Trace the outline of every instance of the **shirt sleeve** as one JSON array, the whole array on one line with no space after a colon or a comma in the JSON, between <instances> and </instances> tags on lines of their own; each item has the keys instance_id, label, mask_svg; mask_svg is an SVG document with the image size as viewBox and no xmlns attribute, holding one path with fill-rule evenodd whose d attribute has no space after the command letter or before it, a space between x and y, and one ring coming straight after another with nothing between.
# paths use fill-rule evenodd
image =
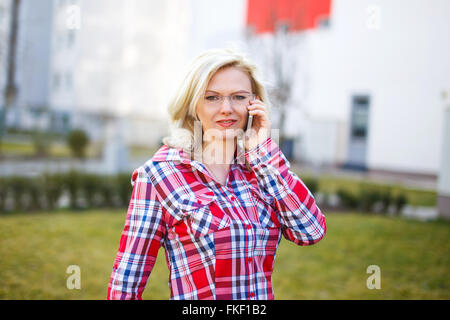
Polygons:
<instances>
[{"instance_id":1,"label":"shirt sleeve","mask_svg":"<svg viewBox=\"0 0 450 320\"><path fill-rule=\"evenodd\" d=\"M156 191L145 169L142 167L134 171L132 178L133 191L128 209L124 228L120 240L119 248L115 258L112 272L108 287L107 299L142 299L142 294L144 290L149 276L156 261L157 254L165 235L166 230L161 207L157 197Z\"/></svg>"},{"instance_id":2,"label":"shirt sleeve","mask_svg":"<svg viewBox=\"0 0 450 320\"><path fill-rule=\"evenodd\" d=\"M272 206L277 213L283 232L285 238L299 245L311 245L317 242L323 238L326 232L326 228L325 217L317 205L313 196L306 186L296 174L290 170L290 165L285 157L275 142L270 137L263 142L245 153L245 157L258 179L258 184L261 190L267 195L274 199Z\"/></svg>"}]
</instances>

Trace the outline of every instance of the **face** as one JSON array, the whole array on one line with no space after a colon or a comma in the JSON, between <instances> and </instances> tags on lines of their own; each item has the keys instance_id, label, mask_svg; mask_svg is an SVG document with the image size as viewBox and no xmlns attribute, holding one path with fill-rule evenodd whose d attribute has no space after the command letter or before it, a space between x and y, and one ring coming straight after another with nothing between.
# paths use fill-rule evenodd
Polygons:
<instances>
[{"instance_id":1,"label":"face","mask_svg":"<svg viewBox=\"0 0 450 320\"><path fill-rule=\"evenodd\" d=\"M250 79L247 73L235 67L228 67L217 71L211 79L206 89L204 97L201 97L196 107L197 115L202 124L204 135L216 138L229 139L233 138L239 133L240 129L244 131L247 121L248 111L247 104L241 104L237 102L232 102L227 98L216 104L212 104L207 101L214 96L229 96L241 94L246 95L253 93ZM224 123L223 120L232 120L231 123Z\"/></svg>"}]
</instances>

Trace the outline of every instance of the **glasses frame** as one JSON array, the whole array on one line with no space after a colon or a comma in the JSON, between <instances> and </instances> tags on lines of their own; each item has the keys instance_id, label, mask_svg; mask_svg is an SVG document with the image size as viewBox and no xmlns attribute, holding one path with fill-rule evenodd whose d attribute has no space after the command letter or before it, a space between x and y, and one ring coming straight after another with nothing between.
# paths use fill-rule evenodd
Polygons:
<instances>
[{"instance_id":1,"label":"glasses frame","mask_svg":"<svg viewBox=\"0 0 450 320\"><path fill-rule=\"evenodd\" d=\"M226 97L227 98L228 98L230 102L231 105L235 105L235 103L232 99L233 96L238 96L238 95L250 97L250 101L256 99L256 94L252 93L238 93L231 95L227 96L223 96L219 94L214 94L214 96L216 96L220 97L219 100L211 101L210 101L206 99L207 95L204 96L204 103L208 105L220 105ZM208 96L212 96L212 93L211 95Z\"/></svg>"}]
</instances>

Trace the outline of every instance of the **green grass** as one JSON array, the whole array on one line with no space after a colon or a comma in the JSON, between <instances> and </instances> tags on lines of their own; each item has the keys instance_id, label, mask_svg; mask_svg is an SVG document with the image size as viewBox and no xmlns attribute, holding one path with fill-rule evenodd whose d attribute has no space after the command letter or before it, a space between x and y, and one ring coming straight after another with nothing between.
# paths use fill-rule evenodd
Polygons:
<instances>
[{"instance_id":1,"label":"green grass","mask_svg":"<svg viewBox=\"0 0 450 320\"><path fill-rule=\"evenodd\" d=\"M328 231L326 237L316 245L308 247L299 247L283 239L277 253L273 282L276 299L450 299L450 223L441 221L423 222L374 215L330 213L326 215ZM0 233L2 237L0 244L0 299L105 299L110 275L125 217L125 211L105 211L11 214L0 217ZM161 249L155 266L144 294L144 299L169 299L168 274L163 249ZM70 290L66 288L67 275L66 270L69 265L78 265L81 270L81 290ZM366 286L367 275L366 270L369 265L378 265L381 270L381 290L369 290Z\"/></svg>"},{"instance_id":2,"label":"green grass","mask_svg":"<svg viewBox=\"0 0 450 320\"><path fill-rule=\"evenodd\" d=\"M145 146L136 145L132 145L128 147L129 156L130 158L145 159L150 159L156 152L160 147L158 146L151 147Z\"/></svg>"},{"instance_id":3,"label":"green grass","mask_svg":"<svg viewBox=\"0 0 450 320\"><path fill-rule=\"evenodd\" d=\"M11 157L31 157L35 155L35 148L33 144L28 141L20 143L4 141L1 147L4 154ZM71 151L65 142L55 142L50 145L48 153L49 153L49 157L58 158L72 158ZM129 146L129 154L130 158L151 158L154 153L159 149L159 146L155 147L150 147L134 145ZM92 143L87 146L86 155L87 158L93 158L101 154L103 146L99 143Z\"/></svg>"},{"instance_id":4,"label":"green grass","mask_svg":"<svg viewBox=\"0 0 450 320\"><path fill-rule=\"evenodd\" d=\"M31 156L35 153L34 148L32 144L30 143L18 143L6 142L2 142L1 149L2 147L2 152L5 154L19 156Z\"/></svg>"},{"instance_id":5,"label":"green grass","mask_svg":"<svg viewBox=\"0 0 450 320\"><path fill-rule=\"evenodd\" d=\"M33 157L36 153L35 147L32 142L26 142L19 143L15 142L3 142L1 147L2 149L2 153L8 157ZM63 142L53 142L49 147L48 156L52 158L72 158L71 149ZM93 158L97 156L100 152L100 147L98 144L94 144L90 143L86 150L86 158Z\"/></svg>"}]
</instances>

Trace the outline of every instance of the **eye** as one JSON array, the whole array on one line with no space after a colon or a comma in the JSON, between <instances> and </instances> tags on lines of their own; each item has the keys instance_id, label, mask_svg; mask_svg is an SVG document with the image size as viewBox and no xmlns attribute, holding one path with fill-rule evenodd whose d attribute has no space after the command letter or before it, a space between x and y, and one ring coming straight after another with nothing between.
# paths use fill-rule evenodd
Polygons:
<instances>
[{"instance_id":1,"label":"eye","mask_svg":"<svg viewBox=\"0 0 450 320\"><path fill-rule=\"evenodd\" d=\"M236 101L241 101L246 99L247 97L243 95L234 95L233 94L232 99Z\"/></svg>"},{"instance_id":2,"label":"eye","mask_svg":"<svg viewBox=\"0 0 450 320\"><path fill-rule=\"evenodd\" d=\"M219 100L219 96L217 95L209 95L211 96L207 96L204 98L208 101L217 101Z\"/></svg>"}]
</instances>

